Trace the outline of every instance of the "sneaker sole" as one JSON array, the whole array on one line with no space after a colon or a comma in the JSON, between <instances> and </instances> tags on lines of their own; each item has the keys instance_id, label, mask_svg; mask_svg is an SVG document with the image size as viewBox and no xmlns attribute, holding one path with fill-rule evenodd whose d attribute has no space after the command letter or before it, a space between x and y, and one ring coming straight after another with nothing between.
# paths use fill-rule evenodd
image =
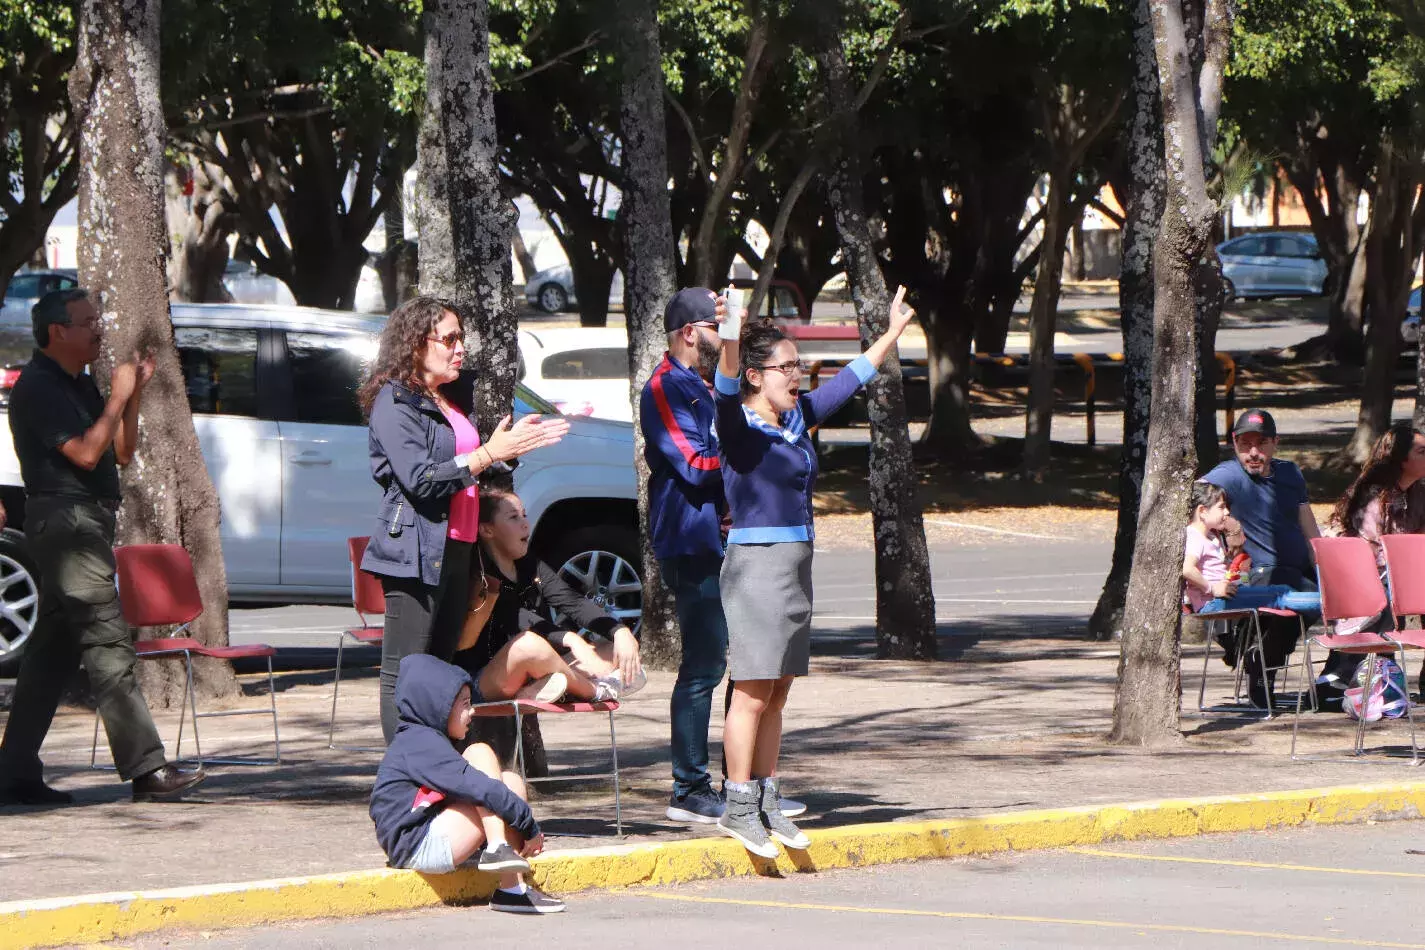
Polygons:
<instances>
[{"instance_id":1,"label":"sneaker sole","mask_svg":"<svg viewBox=\"0 0 1425 950\"><path fill-rule=\"evenodd\" d=\"M514 871L521 872L528 872L532 869L526 860L505 860L480 863L476 864L477 870L492 873L502 873Z\"/></svg>"},{"instance_id":2,"label":"sneaker sole","mask_svg":"<svg viewBox=\"0 0 1425 950\"><path fill-rule=\"evenodd\" d=\"M542 915L560 913L564 912L565 907L562 903L556 906L542 907L530 905L507 905L490 903L490 911L520 915Z\"/></svg>"},{"instance_id":3,"label":"sneaker sole","mask_svg":"<svg viewBox=\"0 0 1425 950\"><path fill-rule=\"evenodd\" d=\"M718 822L716 826L720 832L737 840L751 853L760 857L771 859L778 857L781 850L773 840L760 844L749 839L740 833Z\"/></svg>"},{"instance_id":4,"label":"sneaker sole","mask_svg":"<svg viewBox=\"0 0 1425 950\"><path fill-rule=\"evenodd\" d=\"M669 805L665 812L666 817L670 820L686 823L705 824L716 824L722 816L710 816Z\"/></svg>"},{"instance_id":5,"label":"sneaker sole","mask_svg":"<svg viewBox=\"0 0 1425 950\"><path fill-rule=\"evenodd\" d=\"M780 809L782 814L786 817L791 818L799 816L803 814L807 811L807 806L803 803L783 798L780 802Z\"/></svg>"},{"instance_id":6,"label":"sneaker sole","mask_svg":"<svg viewBox=\"0 0 1425 950\"><path fill-rule=\"evenodd\" d=\"M800 839L790 838L774 830L769 830L770 837L779 842L788 849L800 851L805 851L810 847L811 841L803 834Z\"/></svg>"}]
</instances>

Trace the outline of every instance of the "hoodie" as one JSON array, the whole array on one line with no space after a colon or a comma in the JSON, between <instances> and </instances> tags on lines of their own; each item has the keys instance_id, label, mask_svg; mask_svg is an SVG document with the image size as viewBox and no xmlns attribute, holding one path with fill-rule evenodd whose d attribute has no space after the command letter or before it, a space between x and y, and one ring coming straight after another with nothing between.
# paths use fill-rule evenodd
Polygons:
<instances>
[{"instance_id":1,"label":"hoodie","mask_svg":"<svg viewBox=\"0 0 1425 950\"><path fill-rule=\"evenodd\" d=\"M467 672L426 654L414 654L401 659L396 689L398 727L377 772L369 809L379 842L393 867L405 867L426 835L430 820L443 808L446 800L471 802L492 811L527 840L540 833L529 806L501 782L472 768L454 748L445 728L460 688L472 684Z\"/></svg>"}]
</instances>

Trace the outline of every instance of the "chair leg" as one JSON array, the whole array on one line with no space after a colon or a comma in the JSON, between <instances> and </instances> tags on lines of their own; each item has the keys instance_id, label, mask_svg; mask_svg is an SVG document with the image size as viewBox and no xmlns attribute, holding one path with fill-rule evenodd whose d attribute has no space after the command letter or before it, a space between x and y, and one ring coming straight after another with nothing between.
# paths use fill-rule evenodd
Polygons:
<instances>
[{"instance_id":1,"label":"chair leg","mask_svg":"<svg viewBox=\"0 0 1425 950\"><path fill-rule=\"evenodd\" d=\"M1362 699L1360 714L1357 721L1355 754L1359 756L1364 754L1364 742L1369 706L1369 700L1372 695L1378 664L1378 654L1367 654L1367 672Z\"/></svg>"},{"instance_id":2,"label":"chair leg","mask_svg":"<svg viewBox=\"0 0 1425 950\"><path fill-rule=\"evenodd\" d=\"M1296 749L1301 713L1301 695L1300 691L1297 696L1296 711L1293 723L1292 738L1290 752L1290 759L1297 760ZM1310 650L1310 639L1303 642L1302 657L1302 665L1303 675L1309 682L1312 677Z\"/></svg>"},{"instance_id":3,"label":"chair leg","mask_svg":"<svg viewBox=\"0 0 1425 950\"><path fill-rule=\"evenodd\" d=\"M274 732L274 747L275 757L274 764L281 766L280 737L277 712L275 702L275 683L273 669L273 658L268 655L267 660L272 720Z\"/></svg>"},{"instance_id":4,"label":"chair leg","mask_svg":"<svg viewBox=\"0 0 1425 950\"><path fill-rule=\"evenodd\" d=\"M515 728L515 747L517 768L527 791L529 783L526 774L526 769L523 748L522 717L520 707L516 700L512 704L514 710Z\"/></svg>"},{"instance_id":5,"label":"chair leg","mask_svg":"<svg viewBox=\"0 0 1425 950\"><path fill-rule=\"evenodd\" d=\"M344 631L339 637L334 680L334 686L328 744L328 749L335 749L334 740L334 732L337 713L337 703L342 667L344 643L347 636Z\"/></svg>"},{"instance_id":6,"label":"chair leg","mask_svg":"<svg viewBox=\"0 0 1425 950\"><path fill-rule=\"evenodd\" d=\"M616 735L613 710L608 711L611 745L612 765L615 805L616 833L619 837L623 836L621 817L621 798L619 768Z\"/></svg>"},{"instance_id":7,"label":"chair leg","mask_svg":"<svg viewBox=\"0 0 1425 950\"><path fill-rule=\"evenodd\" d=\"M185 652L185 670L186 674L185 689L185 698L192 715L194 744L197 755L197 764L200 769L203 765L203 760L199 730L198 717L196 706L196 697L193 685L192 658L191 653ZM181 744L181 731L180 733L180 746Z\"/></svg>"},{"instance_id":8,"label":"chair leg","mask_svg":"<svg viewBox=\"0 0 1425 950\"><path fill-rule=\"evenodd\" d=\"M1207 709L1205 705L1205 691L1213 639L1212 629L1214 624L1206 621L1203 626L1205 636L1203 669L1199 687L1198 708L1200 713L1206 713Z\"/></svg>"}]
</instances>

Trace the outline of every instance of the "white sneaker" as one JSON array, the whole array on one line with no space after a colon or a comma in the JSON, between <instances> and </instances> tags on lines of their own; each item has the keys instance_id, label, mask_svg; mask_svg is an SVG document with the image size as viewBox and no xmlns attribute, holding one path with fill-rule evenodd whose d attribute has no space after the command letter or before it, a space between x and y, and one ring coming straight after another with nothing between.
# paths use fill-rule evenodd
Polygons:
<instances>
[{"instance_id":1,"label":"white sneaker","mask_svg":"<svg viewBox=\"0 0 1425 950\"><path fill-rule=\"evenodd\" d=\"M599 677L594 681L595 689L595 694L592 701L597 702L617 701L620 696L620 686L617 673L604 677Z\"/></svg>"},{"instance_id":2,"label":"white sneaker","mask_svg":"<svg viewBox=\"0 0 1425 950\"><path fill-rule=\"evenodd\" d=\"M516 693L516 698L551 703L557 702L565 696L568 684L567 677L562 673L556 672L536 680L530 681Z\"/></svg>"},{"instance_id":3,"label":"white sneaker","mask_svg":"<svg viewBox=\"0 0 1425 950\"><path fill-rule=\"evenodd\" d=\"M626 698L636 693L646 685L647 681L646 673L641 668L630 683L624 683L622 675L620 670L615 670L600 679L611 683L617 692L619 698Z\"/></svg>"}]
</instances>

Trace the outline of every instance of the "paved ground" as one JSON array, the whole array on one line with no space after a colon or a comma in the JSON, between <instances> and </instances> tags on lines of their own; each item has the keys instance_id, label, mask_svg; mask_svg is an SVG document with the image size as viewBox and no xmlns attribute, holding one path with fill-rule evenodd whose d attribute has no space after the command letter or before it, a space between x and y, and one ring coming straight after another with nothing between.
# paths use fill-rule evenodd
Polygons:
<instances>
[{"instance_id":1,"label":"paved ground","mask_svg":"<svg viewBox=\"0 0 1425 950\"><path fill-rule=\"evenodd\" d=\"M262 948L465 947L475 938L483 945L611 945L632 950L660 950L671 944L814 947L867 946L997 948L1159 947L1228 950L1277 946L1326 947L1425 947L1414 909L1425 875L1425 858L1405 850L1425 848L1425 822L1231 835L806 874L787 879L735 879L680 886L572 895L567 913L541 920L510 918L482 907L442 909L384 916L195 934L183 933L127 940L121 945L139 950L197 945L214 950L258 950Z\"/></svg>"}]
</instances>

